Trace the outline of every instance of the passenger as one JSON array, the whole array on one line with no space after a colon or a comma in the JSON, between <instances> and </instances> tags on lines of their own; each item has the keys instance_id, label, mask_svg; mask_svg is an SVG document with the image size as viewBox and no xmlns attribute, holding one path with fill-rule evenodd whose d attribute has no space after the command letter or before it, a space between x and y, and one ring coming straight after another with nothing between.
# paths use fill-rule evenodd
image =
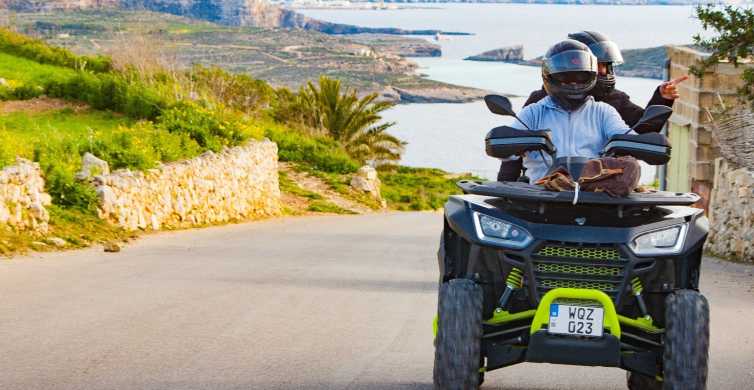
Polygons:
<instances>
[{"instance_id":1,"label":"passenger","mask_svg":"<svg viewBox=\"0 0 754 390\"><path fill-rule=\"evenodd\" d=\"M608 103L616 109L624 121L630 126L636 124L644 113L644 109L630 101L630 97L625 93L615 88L616 81L614 67L623 63L623 57L617 45L606 36L597 32L584 31L570 34L567 37L586 44L598 60L598 73L596 86L589 92L597 101ZM664 82L658 86L647 106L652 105L664 105L672 108L675 99L679 97L676 86L688 78L688 76L683 76L671 81ZM547 92L543 88L531 93L524 106L534 103L547 96ZM649 132L660 132L663 124L656 124L654 127L650 125L636 130L640 133Z\"/></svg>"},{"instance_id":2,"label":"passenger","mask_svg":"<svg viewBox=\"0 0 754 390\"><path fill-rule=\"evenodd\" d=\"M558 157L574 156L592 158L596 158L611 136L628 132L630 128L611 105L603 102L597 102L589 93L594 87L597 81L598 60L586 45L576 40L569 39L552 46L546 54L542 66L542 80L547 96L535 103L525 107L518 117L532 129L550 129L552 141L558 152ZM527 175L533 183L545 175L552 161L542 153L529 152L523 159L523 164L527 169ZM514 181L520 176L522 160L517 156L502 160L498 181ZM521 124L514 121L512 128L527 129Z\"/></svg>"}]
</instances>

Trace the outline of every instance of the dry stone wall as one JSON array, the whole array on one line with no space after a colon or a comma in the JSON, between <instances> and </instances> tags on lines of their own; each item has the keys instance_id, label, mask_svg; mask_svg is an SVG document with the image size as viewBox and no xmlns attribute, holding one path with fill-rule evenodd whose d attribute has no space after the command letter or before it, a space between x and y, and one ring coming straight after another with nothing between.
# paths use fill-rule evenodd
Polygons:
<instances>
[{"instance_id":1,"label":"dry stone wall","mask_svg":"<svg viewBox=\"0 0 754 390\"><path fill-rule=\"evenodd\" d=\"M266 140L259 142L255 141L242 146L227 149L219 153L208 152L193 159L163 165L145 172L117 171L110 174L97 176L93 179L100 201L100 217L129 230L187 227L241 220L261 218L280 214L280 196L277 165L277 144Z\"/></svg>"},{"instance_id":2,"label":"dry stone wall","mask_svg":"<svg viewBox=\"0 0 754 390\"><path fill-rule=\"evenodd\" d=\"M44 191L44 181L38 164L22 158L17 158L16 163L0 170L0 227L4 225L17 230L31 231L43 233L48 231L49 214L45 207L51 205L51 196Z\"/></svg>"},{"instance_id":3,"label":"dry stone wall","mask_svg":"<svg viewBox=\"0 0 754 390\"><path fill-rule=\"evenodd\" d=\"M754 263L754 171L744 168L737 168L722 158L717 158L715 162L715 178L710 205L710 231L707 243L707 249L714 254L739 261Z\"/></svg>"}]
</instances>

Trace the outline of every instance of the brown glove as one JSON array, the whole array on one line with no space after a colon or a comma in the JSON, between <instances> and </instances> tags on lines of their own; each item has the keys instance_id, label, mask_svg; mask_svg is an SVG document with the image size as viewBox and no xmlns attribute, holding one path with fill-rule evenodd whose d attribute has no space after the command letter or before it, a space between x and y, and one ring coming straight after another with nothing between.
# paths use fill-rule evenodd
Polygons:
<instances>
[{"instance_id":1,"label":"brown glove","mask_svg":"<svg viewBox=\"0 0 754 390\"><path fill-rule=\"evenodd\" d=\"M579 183L581 190L595 192L605 192L614 197L625 197L635 189L638 185L641 173L641 169L637 159L627 156L625 157L606 157L587 161L582 171Z\"/></svg>"},{"instance_id":2,"label":"brown glove","mask_svg":"<svg viewBox=\"0 0 754 390\"><path fill-rule=\"evenodd\" d=\"M535 184L542 185L547 189L551 191L574 191L576 184L572 179L570 175L566 169L561 167L556 170L550 174L539 179Z\"/></svg>"}]
</instances>

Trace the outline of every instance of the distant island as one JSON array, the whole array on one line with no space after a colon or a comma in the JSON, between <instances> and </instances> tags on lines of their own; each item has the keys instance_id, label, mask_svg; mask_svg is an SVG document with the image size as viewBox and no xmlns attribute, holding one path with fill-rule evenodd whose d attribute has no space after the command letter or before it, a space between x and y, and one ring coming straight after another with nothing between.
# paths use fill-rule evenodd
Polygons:
<instances>
[{"instance_id":1,"label":"distant island","mask_svg":"<svg viewBox=\"0 0 754 390\"><path fill-rule=\"evenodd\" d=\"M665 46L635 49L627 49L621 51L625 62L616 68L616 74L623 76L662 79L664 71L664 67L667 60L667 55ZM476 61L489 61L510 63L529 66L541 66L542 62L542 56L526 60L523 53L524 49L522 45L514 45L491 50L472 56L464 58L465 60Z\"/></svg>"}]
</instances>

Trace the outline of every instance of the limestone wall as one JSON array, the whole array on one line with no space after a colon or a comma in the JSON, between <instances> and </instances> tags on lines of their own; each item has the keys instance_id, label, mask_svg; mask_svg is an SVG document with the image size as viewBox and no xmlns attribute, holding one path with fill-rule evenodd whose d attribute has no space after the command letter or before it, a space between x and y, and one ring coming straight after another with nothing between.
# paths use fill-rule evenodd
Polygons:
<instances>
[{"instance_id":1,"label":"limestone wall","mask_svg":"<svg viewBox=\"0 0 754 390\"><path fill-rule=\"evenodd\" d=\"M107 175L96 176L93 181L100 199L100 216L129 230L186 227L265 217L279 214L280 196L277 167L277 145L271 141L253 142L229 149L219 153L208 152L191 160L167 164L143 173L120 170Z\"/></svg>"},{"instance_id":2,"label":"limestone wall","mask_svg":"<svg viewBox=\"0 0 754 390\"><path fill-rule=\"evenodd\" d=\"M17 158L16 163L0 170L0 228L4 225L19 230L33 231L43 233L47 232L48 227L49 215L45 207L51 205L51 198L44 190L44 181L38 164L22 158Z\"/></svg>"},{"instance_id":3,"label":"limestone wall","mask_svg":"<svg viewBox=\"0 0 754 390\"><path fill-rule=\"evenodd\" d=\"M707 249L716 255L741 261L754 263L754 171L744 168L736 168L722 158L717 158L715 162L715 179L711 198L709 214L710 224L710 232L707 243Z\"/></svg>"}]
</instances>

